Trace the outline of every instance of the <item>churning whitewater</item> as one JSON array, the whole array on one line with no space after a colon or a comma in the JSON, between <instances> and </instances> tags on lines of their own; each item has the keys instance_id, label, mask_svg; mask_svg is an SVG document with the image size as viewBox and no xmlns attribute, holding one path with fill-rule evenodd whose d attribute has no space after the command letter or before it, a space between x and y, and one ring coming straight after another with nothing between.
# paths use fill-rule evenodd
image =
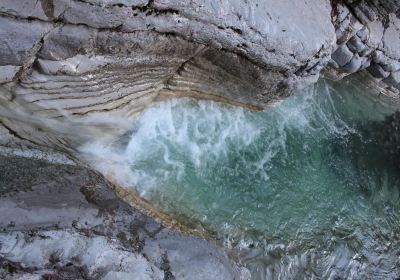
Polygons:
<instances>
[{"instance_id":1,"label":"churning whitewater","mask_svg":"<svg viewBox=\"0 0 400 280\"><path fill-rule=\"evenodd\" d=\"M392 111L371 100L357 88L348 84L333 85L323 81L316 85L263 112L251 112L244 109L209 101L196 101L189 99L170 100L153 105L140 115L129 133L111 143L99 140L81 147L83 152L97 156L97 168L115 178L122 185L134 188L167 212L178 217L192 220L196 224L207 228L250 269L254 278L303 276L307 278L347 278L358 279L395 277L400 264L398 256L400 226L399 213L399 199L400 177L398 172L386 158L382 149L382 140L378 135L382 121Z\"/></svg>"}]
</instances>

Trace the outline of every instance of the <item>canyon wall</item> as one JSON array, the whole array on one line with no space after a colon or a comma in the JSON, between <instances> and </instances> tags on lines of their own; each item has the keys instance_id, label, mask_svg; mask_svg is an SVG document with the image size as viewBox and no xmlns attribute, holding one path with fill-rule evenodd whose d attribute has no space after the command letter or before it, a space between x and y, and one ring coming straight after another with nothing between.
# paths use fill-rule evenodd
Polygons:
<instances>
[{"instance_id":1,"label":"canyon wall","mask_svg":"<svg viewBox=\"0 0 400 280\"><path fill-rule=\"evenodd\" d=\"M65 0L19 1L3 0L0 4L0 80L3 98L14 101L34 116L57 119L73 116L85 116L105 113L133 117L151 102L174 96L191 96L222 101L259 110L278 102L298 89L314 83L324 73L327 77L338 79L353 73L361 73L391 102L397 102L400 88L400 37L398 13L399 5L396 1L288 1L191 1L155 0L109 1L89 0L85 1Z\"/></svg>"},{"instance_id":2,"label":"canyon wall","mask_svg":"<svg viewBox=\"0 0 400 280\"><path fill-rule=\"evenodd\" d=\"M231 1L115 0L111 1L89 0L61 0L21 1L1 0L0 5L0 77L2 123L22 137L39 143L58 142L48 130L42 135L40 131L30 132L32 125L16 119L9 121L9 116L19 112L37 118L60 120L71 118L85 118L104 114L132 118L145 107L155 101L175 96L191 96L202 99L211 99L259 110L278 102L298 90L313 83L322 75L336 80L355 73L389 103L398 104L400 83L400 57L399 4L395 1L278 1ZM67 133L56 138L64 138L66 142L72 142Z\"/></svg>"},{"instance_id":3,"label":"canyon wall","mask_svg":"<svg viewBox=\"0 0 400 280\"><path fill-rule=\"evenodd\" d=\"M215 270L216 279L248 277L246 273L228 260L227 256L217 248L193 237L189 238L161 226L161 222L141 214L108 191L113 185L104 178L93 175L79 159L76 147L98 135L114 135L126 133L133 118L147 106L158 100L184 96L220 101L257 110L272 106L302 88L314 83L322 76L333 79L340 79L351 74L376 91L376 98L391 105L399 107L400 73L400 3L396 1L374 0L351 1L305 0L205 1L150 0L0 0L0 150L3 172L23 179L0 194L2 205L10 205L28 221L19 223L11 214L0 225L8 237L0 236L7 245L17 240L41 242L58 238L71 239L88 244L91 238L109 238L113 243L105 249L115 255L130 258L152 273L140 272L154 279L173 279L170 274L193 276L196 264L208 268L197 277L209 278ZM66 264L49 257L48 261L23 267L18 258L9 259L0 256L0 277L14 271L32 276L81 273L83 278L107 271L131 273L129 266L118 269L118 264L102 264L100 260L72 263L74 271L66 272ZM59 211L57 204L79 199L84 207L79 211L72 205L72 213L61 211L66 223L55 226L54 216L45 216L40 223L30 224L29 220L46 212ZM57 169L69 185L56 188L60 195L51 202L51 186L59 184L48 171L35 174L16 172L38 165L42 168ZM140 223L133 235L140 231L140 236L117 236L120 231L129 231L113 220L125 219L128 224ZM77 226L76 220L83 210L88 213L87 224ZM200 251L200 263L189 263L178 257L195 258ZM91 201L84 197L90 185L97 200ZM25 195L10 191L14 188L32 187ZM115 209L106 209L103 201L114 202ZM34 176L40 176L46 183L35 184ZM149 244L139 250L133 241ZM116 191L126 201L130 194ZM82 272L83 267L91 265L96 269ZM159 230L153 237L147 226ZM118 246L129 248L129 253L119 251ZM43 197L43 207L39 207L37 197ZM107 224L112 230L101 229L100 224ZM16 205L24 199L28 205ZM155 247L158 251L153 255L148 255ZM33 269L34 265L41 266L40 271ZM396 142L389 132L389 141ZM16 245L14 254L21 253ZM189 249L194 244L199 251ZM12 180L4 175L2 180Z\"/></svg>"}]
</instances>

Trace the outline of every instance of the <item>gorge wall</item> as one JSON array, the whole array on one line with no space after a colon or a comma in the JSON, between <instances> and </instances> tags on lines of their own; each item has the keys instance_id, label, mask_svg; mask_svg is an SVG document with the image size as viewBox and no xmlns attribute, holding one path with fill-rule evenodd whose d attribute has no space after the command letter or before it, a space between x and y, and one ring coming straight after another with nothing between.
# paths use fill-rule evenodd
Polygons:
<instances>
[{"instance_id":1,"label":"gorge wall","mask_svg":"<svg viewBox=\"0 0 400 280\"><path fill-rule=\"evenodd\" d=\"M92 174L77 153L77 146L99 135L122 135L128 131L131 120L146 107L154 102L168 98L185 96L220 101L257 110L272 106L302 88L314 83L322 76L339 80L350 74L375 90L377 99L398 108L400 99L400 2L380 0L342 1L315 0L197 1L155 0L0 0L0 151L4 173L26 178L14 186L34 186L25 197L8 190L1 203L11 204L29 220L35 215L24 212L27 208L41 214L36 198L51 196L51 185L55 184L50 171L39 174L47 184L32 182L33 173L15 174L11 170L24 170L23 158L34 166L48 164L59 170L73 188L73 196L68 198L82 201L82 207L92 214L85 226L77 227L75 221L81 212L65 216L65 223L55 226L54 216L46 217L39 223L18 224L13 220L4 221L0 225L6 233L13 232L18 240L18 232L31 231L36 234L24 236L30 240L55 239L57 234L49 231L65 230L114 240L113 246L125 246L127 241L147 242L148 247L132 249L129 256L153 272L148 279L170 279L170 273L177 275L190 274L196 263L189 265L178 256L196 257L196 251L186 249L193 243L201 249L202 266L210 268L198 278L210 277L215 270L218 277L246 278L248 274L229 261L226 255L211 245L164 228L159 221L138 213L136 208L127 205L105 189L115 187L103 177ZM0 258L0 276L12 270L31 275L64 273L66 268L60 264L54 267L44 264L39 272L32 267L21 267L17 262ZM112 219L126 219L129 224L141 224L128 238L117 234L126 228L110 223ZM84 271L81 278L100 276L101 264L77 262L72 265L76 269L92 265L92 271ZM83 185L95 185L96 202L84 197L86 189L79 189ZM51 212L67 198L61 195L56 202L44 206ZM397 123L388 135L389 142L398 142ZM113 201L114 209L106 209L103 201ZM150 252L155 248L159 248L156 254L149 257L141 251ZM14 203L24 199L31 201L22 206ZM130 272L129 266L119 270L117 264L111 269ZM115 191L127 201L129 194ZM107 224L112 230L99 229L101 224ZM159 230L153 236L147 227ZM133 204L142 202L134 199L127 202ZM69 193L61 186L59 193ZM122 252L108 248L117 255ZM207 259L208 254L215 256Z\"/></svg>"},{"instance_id":2,"label":"gorge wall","mask_svg":"<svg viewBox=\"0 0 400 280\"><path fill-rule=\"evenodd\" d=\"M12 1L1 1L2 41L1 55L2 74L1 83L14 82L7 85L15 94L44 109L49 116L58 117L61 110L69 114L86 114L99 111L122 110L129 114L137 112L142 106L163 95L183 93L216 97L259 108L278 100L290 90L316 81L320 70L326 65L334 42L334 30L332 25L318 23L330 21L330 2L324 1L317 5L310 1L299 1L294 10L292 1L281 1L278 5L272 1L262 1L249 3L238 1L207 2L151 1L28 1L16 3ZM107 88L103 82L107 79Z\"/></svg>"},{"instance_id":3,"label":"gorge wall","mask_svg":"<svg viewBox=\"0 0 400 280\"><path fill-rule=\"evenodd\" d=\"M400 57L399 4L395 1L314 1L308 0L294 1L194 1L188 2L159 0L105 1L90 0L20 1L3 0L0 4L1 37L0 50L0 80L5 110L16 111L15 106L33 116L60 120L70 116L77 117L103 114L133 117L151 102L174 96L193 96L199 98L218 100L258 110L275 103L299 89L315 82L322 73L331 78L338 79L357 72L389 102L397 103L399 97ZM12 130L13 123L3 117L2 121ZM28 136L40 142L41 137L36 133Z\"/></svg>"}]
</instances>

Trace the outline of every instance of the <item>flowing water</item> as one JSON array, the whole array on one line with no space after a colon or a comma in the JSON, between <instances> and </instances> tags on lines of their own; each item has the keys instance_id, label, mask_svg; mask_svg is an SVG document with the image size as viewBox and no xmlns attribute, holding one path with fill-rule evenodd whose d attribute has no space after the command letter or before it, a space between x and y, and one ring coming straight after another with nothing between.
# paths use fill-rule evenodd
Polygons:
<instances>
[{"instance_id":1,"label":"flowing water","mask_svg":"<svg viewBox=\"0 0 400 280\"><path fill-rule=\"evenodd\" d=\"M400 172L385 155L381 138L382 122L391 111L371 100L355 86L347 83L333 85L322 81L314 87L304 91L263 112L253 112L209 101L196 101L189 99L171 100L156 104L142 113L133 125L131 134L105 147L101 142L86 145L83 150L92 152L103 158L101 168L112 168L107 159L117 161L114 172L117 177L171 214L198 222L214 233L216 238L250 270L254 279L394 279L400 276L400 227L399 210Z\"/></svg>"}]
</instances>

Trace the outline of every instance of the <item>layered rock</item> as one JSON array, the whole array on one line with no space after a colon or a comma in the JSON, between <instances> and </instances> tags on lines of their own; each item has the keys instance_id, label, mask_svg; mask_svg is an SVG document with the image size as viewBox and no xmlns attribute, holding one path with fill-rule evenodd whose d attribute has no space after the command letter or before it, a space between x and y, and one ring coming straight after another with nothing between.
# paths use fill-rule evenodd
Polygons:
<instances>
[{"instance_id":1,"label":"layered rock","mask_svg":"<svg viewBox=\"0 0 400 280\"><path fill-rule=\"evenodd\" d=\"M77 147L99 135L118 135L128 131L131 119L151 103L170 97L189 96L220 101L259 110L278 102L300 88L316 82L322 70L329 77L339 78L356 73L385 96L385 100L398 105L400 84L400 40L399 5L397 1L372 0L360 1L265 0L247 1L108 0L2 0L0 4L0 154L8 172L25 170L27 165L60 170L61 175L71 186L66 186L42 173L14 174L26 178L16 185L3 185L8 197L1 197L3 210L18 213L24 218L18 221L11 214L0 221L4 233L0 237L7 246L15 241L15 247L1 248L0 272L15 277L11 270L34 277L46 274L62 277L65 273L85 277L128 275L135 269L152 270L148 277L159 278L184 275L190 280L196 265L209 268L195 276L211 279L240 277L238 269L217 249L200 240L182 235L168 229L118 199L107 188L111 188L132 204L142 203L134 195L112 186L103 177L94 183L86 178L94 176L78 159ZM129 267L122 259L120 264L110 263L106 269L89 252L85 263L71 254L59 254L55 239L71 240L73 249L81 244L91 253L91 236L105 246L100 249L135 263L138 267ZM36 246L49 246L41 254L54 256L27 266L28 260L23 259L21 251L32 240ZM127 225L140 223L139 245L144 239L146 246L140 250L130 247L137 236L119 234L130 230L114 220L124 220ZM69 177L81 175L84 191L80 192L76 182ZM189 267L179 256L201 259ZM85 190L101 198L93 202L84 198ZM50 198L53 190L60 195L55 205ZM57 207L66 201L70 204L63 211ZM52 214L37 221L43 211ZM8 193L13 189L27 192L22 194ZM147 226L157 228L153 237ZM117 208L109 209L104 205L110 203ZM33 205L18 205L23 200ZM87 219L78 225L74 220ZM44 177L44 182L35 182L40 177ZM14 182L8 176L3 181ZM219 272L212 277L210 270ZM110 230L103 228L100 224L106 224ZM6 252L15 256L5 258Z\"/></svg>"},{"instance_id":2,"label":"layered rock","mask_svg":"<svg viewBox=\"0 0 400 280\"><path fill-rule=\"evenodd\" d=\"M3 1L0 7L2 32L2 46L0 50L2 73L1 82L15 81L8 85L16 95L38 106L52 117L61 116L60 111L70 114L84 114L101 111L121 110L129 114L135 113L158 96L167 93L182 93L211 98L215 97L259 108L277 101L297 87L315 81L328 59L332 48L334 31L331 24L321 26L320 22L330 22L330 5L326 0L316 5L308 0L297 2L293 8L293 1L256 1L248 4L237 1L208 2L154 1L57 1L26 1L18 3L11 1Z\"/></svg>"},{"instance_id":3,"label":"layered rock","mask_svg":"<svg viewBox=\"0 0 400 280\"><path fill-rule=\"evenodd\" d=\"M337 41L337 47L333 54L329 65L335 69L336 78L341 78L347 75L362 71L368 73L368 77L363 74L363 79L368 81L373 80L372 87L376 87L378 91L382 93L388 102L398 104L400 97L399 93L400 85L400 20L398 16L400 5L397 1L366 1L345 1L347 5L343 3L335 5L333 11L333 20L335 25Z\"/></svg>"}]
</instances>

